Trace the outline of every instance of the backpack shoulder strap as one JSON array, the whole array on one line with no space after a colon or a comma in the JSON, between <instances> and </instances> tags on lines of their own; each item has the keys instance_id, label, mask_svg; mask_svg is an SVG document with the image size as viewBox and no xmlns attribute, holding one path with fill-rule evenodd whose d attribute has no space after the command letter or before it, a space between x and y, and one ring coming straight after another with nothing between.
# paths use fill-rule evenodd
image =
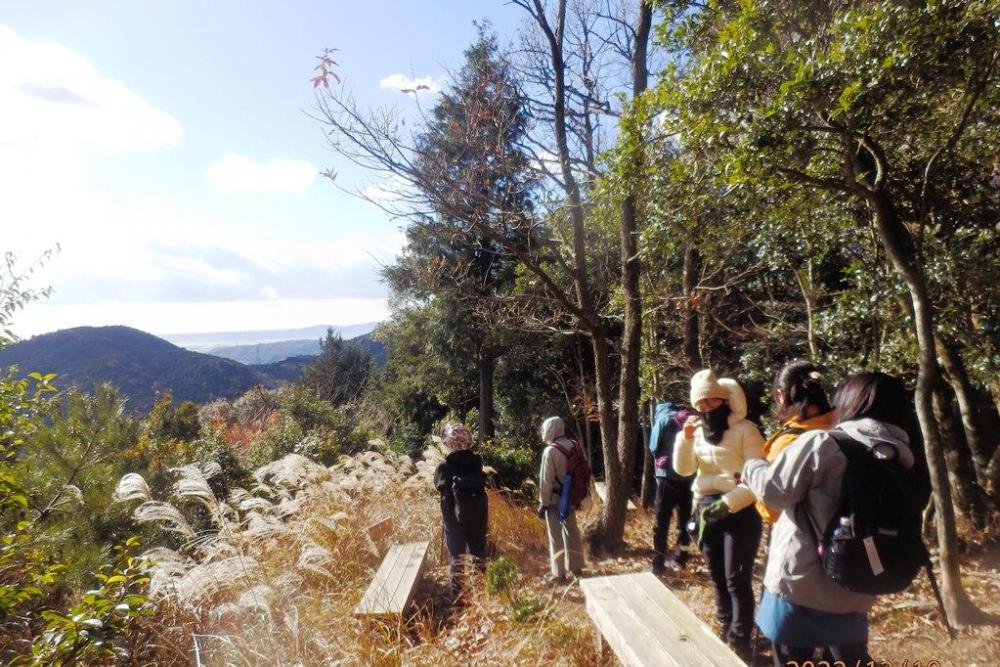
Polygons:
<instances>
[{"instance_id":1,"label":"backpack shoulder strap","mask_svg":"<svg viewBox=\"0 0 1000 667\"><path fill-rule=\"evenodd\" d=\"M865 446L855 440L839 429L835 429L826 432L834 441L848 459L849 463L853 456L863 455L863 452L859 452L857 448L868 450ZM817 546L821 544L823 539L823 533L806 506L804 499L795 506L796 513L800 510L805 516L815 539Z\"/></svg>"},{"instance_id":2,"label":"backpack shoulder strap","mask_svg":"<svg viewBox=\"0 0 1000 667\"><path fill-rule=\"evenodd\" d=\"M816 545L819 546L822 542L822 533L817 524L805 505L804 499L795 506L795 511L801 511L806 517L808 523L815 540Z\"/></svg>"},{"instance_id":3,"label":"backpack shoulder strap","mask_svg":"<svg viewBox=\"0 0 1000 667\"><path fill-rule=\"evenodd\" d=\"M573 451L567 449L553 441L550 445L555 448L559 451L568 459ZM575 442L574 445L575 448Z\"/></svg>"}]
</instances>

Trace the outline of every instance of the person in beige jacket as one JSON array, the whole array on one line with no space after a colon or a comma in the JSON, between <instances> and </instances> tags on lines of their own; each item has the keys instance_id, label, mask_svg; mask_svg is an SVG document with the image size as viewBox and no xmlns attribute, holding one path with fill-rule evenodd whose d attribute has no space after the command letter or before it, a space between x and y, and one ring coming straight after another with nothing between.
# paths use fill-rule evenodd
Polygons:
<instances>
[{"instance_id":1,"label":"person in beige jacket","mask_svg":"<svg viewBox=\"0 0 1000 667\"><path fill-rule=\"evenodd\" d=\"M715 591L717 616L725 640L742 658L751 655L750 636L754 621L753 566L762 531L761 519L754 506L756 498L753 492L739 480L745 461L761 458L764 439L755 425L746 418L747 406L744 392L735 380L717 377L713 371L705 369L692 376L690 402L699 414L689 418L675 440L673 462L674 470L681 476L696 475L693 484L698 543L708 564Z\"/></svg>"},{"instance_id":2,"label":"person in beige jacket","mask_svg":"<svg viewBox=\"0 0 1000 667\"><path fill-rule=\"evenodd\" d=\"M559 501L567 466L567 457L561 450L569 451L579 445L565 435L565 425L561 417L550 417L543 422L540 431L540 436L545 445L542 455L539 477L539 514L546 522L550 552L551 573L554 580L560 583L565 583L567 570L578 578L582 573L583 561L582 538L576 518L576 510L571 511L561 523L559 516Z\"/></svg>"}]
</instances>

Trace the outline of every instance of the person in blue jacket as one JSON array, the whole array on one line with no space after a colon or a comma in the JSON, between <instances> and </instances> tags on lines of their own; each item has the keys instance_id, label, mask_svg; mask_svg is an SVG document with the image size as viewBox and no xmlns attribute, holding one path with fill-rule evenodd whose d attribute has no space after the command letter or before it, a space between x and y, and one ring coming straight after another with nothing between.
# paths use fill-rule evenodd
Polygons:
<instances>
[{"instance_id":1,"label":"person in blue jacket","mask_svg":"<svg viewBox=\"0 0 1000 667\"><path fill-rule=\"evenodd\" d=\"M666 566L667 539L671 518L676 509L676 542L670 562L677 567L684 567L689 556L686 546L690 544L691 539L687 529L693 503L692 486L693 476L683 477L677 474L673 468L671 459L675 436L683 427L684 421L695 412L668 402L660 402L655 409L648 445L655 462L656 491L654 505L655 517L653 539L654 554L651 571L657 575L662 574Z\"/></svg>"}]
</instances>

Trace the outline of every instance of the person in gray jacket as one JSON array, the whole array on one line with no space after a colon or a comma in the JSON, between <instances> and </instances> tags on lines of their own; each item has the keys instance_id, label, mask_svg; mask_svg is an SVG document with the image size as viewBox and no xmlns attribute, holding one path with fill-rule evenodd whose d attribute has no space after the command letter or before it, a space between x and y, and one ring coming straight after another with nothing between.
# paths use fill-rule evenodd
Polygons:
<instances>
[{"instance_id":1,"label":"person in gray jacket","mask_svg":"<svg viewBox=\"0 0 1000 667\"><path fill-rule=\"evenodd\" d=\"M546 521L550 553L551 575L556 582L563 583L567 580L567 571L578 577L582 574L583 560L582 538L576 518L576 510L571 511L561 523L559 516L559 502L562 485L566 475L567 457L564 453L579 445L565 435L565 424L560 417L550 417L543 422L540 431L540 436L545 445L542 455L539 477L539 502L538 515Z\"/></svg>"},{"instance_id":2,"label":"person in gray jacket","mask_svg":"<svg viewBox=\"0 0 1000 667\"><path fill-rule=\"evenodd\" d=\"M816 648L823 648L827 660L866 664L870 660L867 650L868 628L867 614L876 598L872 595L848 591L824 573L810 519L818 526L828 526L838 509L847 460L834 439L825 430L804 432L770 463L762 459L745 462L741 479L767 506L783 511L773 528L764 579L764 589L756 624L772 642L776 667L812 659ZM862 373L844 380L835 397L836 428L885 457L896 455L903 466L916 469L921 480L927 480L926 465L911 449L905 426L911 423L905 390L901 381L884 373ZM926 490L924 500L929 494L929 481L921 483Z\"/></svg>"}]
</instances>

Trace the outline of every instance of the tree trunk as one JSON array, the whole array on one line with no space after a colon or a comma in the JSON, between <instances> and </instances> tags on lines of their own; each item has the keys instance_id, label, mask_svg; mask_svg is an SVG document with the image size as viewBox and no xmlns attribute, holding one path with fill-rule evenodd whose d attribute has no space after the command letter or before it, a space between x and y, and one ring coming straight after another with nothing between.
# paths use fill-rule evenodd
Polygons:
<instances>
[{"instance_id":1,"label":"tree trunk","mask_svg":"<svg viewBox=\"0 0 1000 667\"><path fill-rule=\"evenodd\" d=\"M815 362L818 358L818 351L815 336L815 308L813 292L814 286L812 264L812 260L806 260L807 266L805 270L799 268L795 266L791 267L796 279L801 292L806 310L807 322L807 340L810 351L810 359Z\"/></svg>"},{"instance_id":2,"label":"tree trunk","mask_svg":"<svg viewBox=\"0 0 1000 667\"><path fill-rule=\"evenodd\" d=\"M960 424L954 413L953 405L947 392L945 383L940 382L935 390L933 398L934 411L941 430L950 481L955 492L956 507L961 515L977 530L985 528L985 516L986 510L982 491L976 481L976 475Z\"/></svg>"},{"instance_id":3,"label":"tree trunk","mask_svg":"<svg viewBox=\"0 0 1000 667\"><path fill-rule=\"evenodd\" d=\"M489 440L495 436L494 425L494 381L495 357L490 350L480 352L479 367L479 434L481 439Z\"/></svg>"},{"instance_id":4,"label":"tree trunk","mask_svg":"<svg viewBox=\"0 0 1000 667\"><path fill-rule=\"evenodd\" d=\"M624 315L618 402L617 456L620 472L616 471L613 487L611 475L606 475L608 484L608 497L600 518L600 540L606 549L617 553L623 543L628 498L632 489L632 476L638 440L640 384L640 357L642 337L642 306L640 286L640 262L638 250L639 216L638 192L632 188L623 199L620 210L620 244L621 284L624 301ZM647 50L652 21L652 6L643 0L640 0L635 31L636 36L631 65L634 100L648 88ZM627 166L630 173L640 175L641 152L636 154L633 164ZM628 179L633 184L638 179Z\"/></svg>"},{"instance_id":5,"label":"tree trunk","mask_svg":"<svg viewBox=\"0 0 1000 667\"><path fill-rule=\"evenodd\" d=\"M613 552L621 547L624 530L629 481L617 447L618 439L614 409L614 384L611 367L611 346L606 334L601 330L591 336L595 359L595 389L600 419L600 430L607 498L601 507L601 513L597 522L588 529L587 536L593 550L601 548ZM614 510L620 504L620 513Z\"/></svg>"},{"instance_id":6,"label":"tree trunk","mask_svg":"<svg viewBox=\"0 0 1000 667\"><path fill-rule=\"evenodd\" d=\"M989 455L976 410L975 401L975 391L969 378L963 359L954 345L939 338L936 340L940 357L947 375L949 383L954 391L960 412L965 438L972 456L972 462L977 480L984 489L987 484L986 472L989 465Z\"/></svg>"},{"instance_id":7,"label":"tree trunk","mask_svg":"<svg viewBox=\"0 0 1000 667\"><path fill-rule=\"evenodd\" d=\"M698 310L693 304L691 300L699 281L700 257L693 242L688 242L685 249L682 282L682 293L685 298L684 311L683 348L684 357L689 369L692 373L704 367L700 349L700 330Z\"/></svg>"},{"instance_id":8,"label":"tree trunk","mask_svg":"<svg viewBox=\"0 0 1000 667\"><path fill-rule=\"evenodd\" d=\"M607 475L619 477L617 456L614 450L614 407L610 361L611 347L606 329L595 307L589 284L587 262L585 218L580 189L574 170L569 147L566 114L566 69L563 48L566 24L567 0L558 0L554 25L548 21L541 0L533 0L533 16L548 41L553 78L553 130L563 187L572 223L574 292L581 316L581 326L590 334L595 366L595 391L597 398L602 446ZM612 494L612 480L607 478L609 501Z\"/></svg>"},{"instance_id":9,"label":"tree trunk","mask_svg":"<svg viewBox=\"0 0 1000 667\"><path fill-rule=\"evenodd\" d=\"M971 602L962 584L957 551L958 541L952 497L942 443L933 411L932 399L934 388L940 376L934 337L933 309L922 270L914 261L912 238L899 220L887 194L883 190L867 191L865 197L872 208L882 243L893 266L907 287L913 308L915 332L918 346L919 360L915 400L918 419L924 438L936 510L935 514L942 583L942 595L948 616L955 626L985 622L991 619Z\"/></svg>"},{"instance_id":10,"label":"tree trunk","mask_svg":"<svg viewBox=\"0 0 1000 667\"><path fill-rule=\"evenodd\" d=\"M992 452L986 474L986 488L991 497L995 499L1000 505L1000 443L994 442ZM989 381L986 389L996 409L997 416L1000 417L1000 379L994 379Z\"/></svg>"},{"instance_id":11,"label":"tree trunk","mask_svg":"<svg viewBox=\"0 0 1000 667\"><path fill-rule=\"evenodd\" d=\"M588 385L582 357L582 352L578 346L574 344L574 354L577 366L581 389L583 404L583 418L582 422L583 432L581 436L584 440L586 451L587 460L593 466L594 447L590 422L590 403Z\"/></svg>"},{"instance_id":12,"label":"tree trunk","mask_svg":"<svg viewBox=\"0 0 1000 667\"><path fill-rule=\"evenodd\" d=\"M1000 415L1000 378L996 378L988 382L988 389L998 415ZM996 448L1000 451L1000 445Z\"/></svg>"}]
</instances>

